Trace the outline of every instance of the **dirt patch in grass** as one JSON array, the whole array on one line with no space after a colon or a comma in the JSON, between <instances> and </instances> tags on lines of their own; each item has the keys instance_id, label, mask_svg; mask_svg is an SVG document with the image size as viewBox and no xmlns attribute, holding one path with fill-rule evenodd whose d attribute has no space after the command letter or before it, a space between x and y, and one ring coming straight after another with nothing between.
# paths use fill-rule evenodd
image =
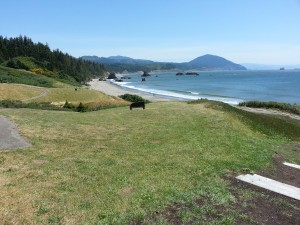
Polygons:
<instances>
[{"instance_id":1,"label":"dirt patch in grass","mask_svg":"<svg viewBox=\"0 0 300 225\"><path fill-rule=\"evenodd\" d=\"M122 196L128 196L132 194L133 192L133 188L131 187L126 187L124 188L120 190L119 190L118 194Z\"/></svg>"},{"instance_id":2,"label":"dirt patch in grass","mask_svg":"<svg viewBox=\"0 0 300 225\"><path fill-rule=\"evenodd\" d=\"M269 191L238 180L233 177L230 181L231 183L230 190L236 199L235 207L240 209L240 211L243 216L239 218L236 222L236 224L270 224L274 225L293 224L300 224L300 202L291 198L283 196L274 192ZM245 201L243 195L243 191L251 191L253 197Z\"/></svg>"},{"instance_id":3,"label":"dirt patch in grass","mask_svg":"<svg viewBox=\"0 0 300 225\"><path fill-rule=\"evenodd\" d=\"M234 198L229 205L218 205L212 200L206 197L198 198L193 204L181 203L176 202L166 207L163 211L154 213L142 221L133 221L131 225L141 225L157 223L162 220L168 224L176 225L199 224L222 224L228 222L227 218L233 218L229 224L256 224L261 225L265 224L280 225L296 225L300 224L300 201L266 190L236 179L236 174L223 178L229 183L228 190ZM272 171L268 171L256 172L259 174L300 188L300 170L290 168L282 164L284 158L276 154L273 160L274 168ZM188 219L184 219L183 213L191 215Z\"/></svg>"},{"instance_id":4,"label":"dirt patch in grass","mask_svg":"<svg viewBox=\"0 0 300 225\"><path fill-rule=\"evenodd\" d=\"M273 163L274 167L273 170L269 171L262 171L260 174L260 175L265 176L271 179L294 186L295 186L300 188L300 171L299 169L284 165L283 162L285 162L285 161L282 156L281 156L277 154L276 155L273 159Z\"/></svg>"}]
</instances>

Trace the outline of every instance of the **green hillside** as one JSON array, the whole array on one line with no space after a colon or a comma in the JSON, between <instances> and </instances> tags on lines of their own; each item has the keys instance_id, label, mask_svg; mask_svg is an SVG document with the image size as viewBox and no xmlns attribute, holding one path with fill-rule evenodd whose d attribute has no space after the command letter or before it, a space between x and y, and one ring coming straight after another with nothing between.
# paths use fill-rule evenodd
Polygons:
<instances>
[{"instance_id":1,"label":"green hillside","mask_svg":"<svg viewBox=\"0 0 300 225\"><path fill-rule=\"evenodd\" d=\"M25 36L22 36L14 38L5 38L0 35L0 63L3 67L7 67L15 69L20 69L31 72L35 74L46 76L71 82L83 83L94 77L99 77L105 75L105 69L103 65L75 58L57 49L52 51L47 44L35 43L29 38ZM20 79L15 80L11 78L7 78L8 74L4 75L3 71L0 75L0 80L11 79L10 82L20 82Z\"/></svg>"},{"instance_id":2,"label":"green hillside","mask_svg":"<svg viewBox=\"0 0 300 225\"><path fill-rule=\"evenodd\" d=\"M0 83L15 83L31 85L35 86L48 87L54 87L54 79L52 79L46 76L33 73L29 71L11 68L3 66L0 66Z\"/></svg>"}]
</instances>

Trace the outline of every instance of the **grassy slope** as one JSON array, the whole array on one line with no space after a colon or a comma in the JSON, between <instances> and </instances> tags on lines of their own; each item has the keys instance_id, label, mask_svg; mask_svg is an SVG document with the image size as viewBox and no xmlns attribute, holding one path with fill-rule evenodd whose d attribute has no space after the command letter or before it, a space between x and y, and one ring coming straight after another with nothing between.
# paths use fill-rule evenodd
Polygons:
<instances>
[{"instance_id":1,"label":"grassy slope","mask_svg":"<svg viewBox=\"0 0 300 225\"><path fill-rule=\"evenodd\" d=\"M127 107L87 113L59 112L32 110L13 110L0 112L16 123L22 132L34 145L30 149L4 152L0 156L0 218L9 223L29 223L33 221L40 224L54 224L60 222L64 224L123 224L134 219L141 218L176 201L188 202L200 196L208 197L215 204L225 206L234 200L226 189L226 183L220 177L231 171L240 172L244 167L253 170L270 165L272 153L281 151L281 145L286 142L285 138L272 134L266 135L242 120L236 113L206 103L191 105L179 102L147 104L147 109L129 111ZM224 223L231 223L238 214L233 213L228 216L217 218L215 222ZM197 216L200 220L203 212L197 212Z\"/></svg>"},{"instance_id":2,"label":"grassy slope","mask_svg":"<svg viewBox=\"0 0 300 225\"><path fill-rule=\"evenodd\" d=\"M51 72L48 73L48 76L36 74L29 71L11 68L0 65L0 83L11 83L24 84L36 86L47 87L57 87L57 84L64 83L67 85L80 86L74 79L70 77L66 77L66 79L60 79L58 74L54 74Z\"/></svg>"},{"instance_id":3,"label":"grassy slope","mask_svg":"<svg viewBox=\"0 0 300 225\"><path fill-rule=\"evenodd\" d=\"M76 87L77 91L76 92L74 86L70 86L70 85L53 80L53 84L55 85L55 88L47 88L47 92L46 96L39 98L31 100L30 102L51 102L55 104L63 105L67 99L69 103L77 105L81 102L84 103L88 103L92 105L105 106L124 106L129 104L128 102L116 97L112 96L105 95L104 93L83 87ZM33 97L41 95L41 89L37 87L21 84L8 84L0 83L0 100L4 100L8 99L15 100L24 100Z\"/></svg>"},{"instance_id":4,"label":"grassy slope","mask_svg":"<svg viewBox=\"0 0 300 225\"><path fill-rule=\"evenodd\" d=\"M8 99L15 100L22 100L29 99L29 98L37 96L41 94L41 90L38 88L30 86L13 84L1 84L0 82L0 100Z\"/></svg>"},{"instance_id":5,"label":"grassy slope","mask_svg":"<svg viewBox=\"0 0 300 225\"><path fill-rule=\"evenodd\" d=\"M53 79L40 75L35 74L28 71L15 69L10 68L2 66L0 66L0 82L3 83L14 83L32 85L36 86L49 87L53 87L54 83Z\"/></svg>"},{"instance_id":6,"label":"grassy slope","mask_svg":"<svg viewBox=\"0 0 300 225\"><path fill-rule=\"evenodd\" d=\"M93 89L81 88L77 88L78 91L75 91L74 87L67 86L63 88L54 88L48 89L48 95L42 98L33 101L44 102L58 102L63 103L67 100L72 103L76 104L80 102L86 103L89 102L100 102L104 105L110 105L114 104L119 105L127 105L128 103L121 99L106 95L98 91L92 90Z\"/></svg>"}]
</instances>

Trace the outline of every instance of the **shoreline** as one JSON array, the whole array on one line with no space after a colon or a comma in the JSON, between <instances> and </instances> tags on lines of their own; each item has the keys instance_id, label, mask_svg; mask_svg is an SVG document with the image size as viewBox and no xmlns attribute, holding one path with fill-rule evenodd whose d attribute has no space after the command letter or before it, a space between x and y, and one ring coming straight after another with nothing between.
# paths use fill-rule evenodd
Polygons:
<instances>
[{"instance_id":1,"label":"shoreline","mask_svg":"<svg viewBox=\"0 0 300 225\"><path fill-rule=\"evenodd\" d=\"M100 91L108 95L114 96L118 96L117 97L121 95L128 94L138 95L145 99L149 100L153 102L168 101L176 101L176 99L166 98L168 97L159 96L152 94L145 93L133 90L129 90L113 84L111 82L107 81L100 81L97 79L91 79L93 80L87 83L90 85L90 88L95 90Z\"/></svg>"}]
</instances>

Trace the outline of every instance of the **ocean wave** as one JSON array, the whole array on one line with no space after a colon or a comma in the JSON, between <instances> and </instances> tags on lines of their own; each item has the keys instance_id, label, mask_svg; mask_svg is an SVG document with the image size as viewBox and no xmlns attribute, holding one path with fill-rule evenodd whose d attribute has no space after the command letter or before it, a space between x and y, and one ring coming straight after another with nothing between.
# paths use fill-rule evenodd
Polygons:
<instances>
[{"instance_id":1,"label":"ocean wave","mask_svg":"<svg viewBox=\"0 0 300 225\"><path fill-rule=\"evenodd\" d=\"M115 82L114 80L110 80L110 82L114 84L123 88L132 90L145 93L163 97L176 99L181 100L191 100L206 99L210 100L219 101L233 105L237 105L239 103L243 101L244 100L234 98L206 95L200 94L195 92L177 91L168 91L155 89L143 88L137 87L132 85L133 82Z\"/></svg>"}]
</instances>

